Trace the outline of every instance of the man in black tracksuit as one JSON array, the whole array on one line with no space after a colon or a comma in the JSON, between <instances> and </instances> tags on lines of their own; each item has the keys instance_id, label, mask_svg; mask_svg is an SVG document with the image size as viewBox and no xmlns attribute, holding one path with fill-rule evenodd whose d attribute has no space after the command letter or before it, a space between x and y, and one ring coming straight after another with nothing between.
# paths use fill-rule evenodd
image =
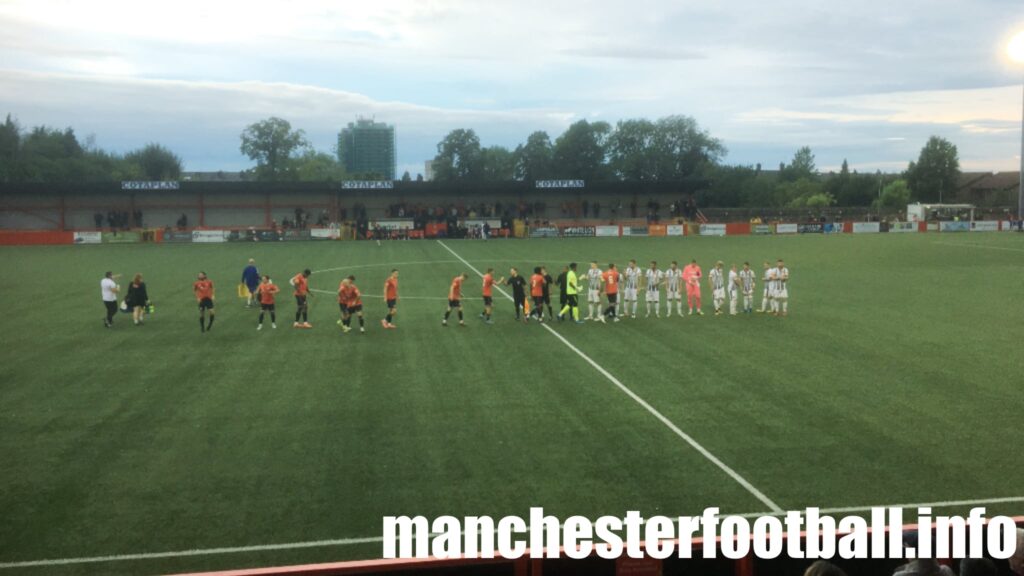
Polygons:
<instances>
[{"instance_id":1,"label":"man in black tracksuit","mask_svg":"<svg viewBox=\"0 0 1024 576\"><path fill-rule=\"evenodd\" d=\"M504 282L512 288L514 305L515 307L516 319L519 320L524 309L526 300L526 294L525 292L526 282L525 278L519 275L517 269L513 267L510 270L510 277Z\"/></svg>"}]
</instances>

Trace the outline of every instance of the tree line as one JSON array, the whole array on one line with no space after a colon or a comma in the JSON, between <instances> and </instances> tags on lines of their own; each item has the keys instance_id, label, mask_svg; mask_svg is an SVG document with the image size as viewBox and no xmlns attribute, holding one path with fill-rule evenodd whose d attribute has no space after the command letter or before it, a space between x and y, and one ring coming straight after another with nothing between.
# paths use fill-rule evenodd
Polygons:
<instances>
[{"instance_id":1,"label":"tree line","mask_svg":"<svg viewBox=\"0 0 1024 576\"><path fill-rule=\"evenodd\" d=\"M858 173L844 160L839 172L820 173L810 147L799 148L789 163L781 163L776 170L723 164L727 148L689 116L675 115L654 120L629 118L616 123L577 121L554 139L545 131L534 131L517 147L483 146L474 129L453 129L439 142L433 162L434 180L445 182L477 182L530 181L542 179L580 179L591 182L687 182L700 206L735 207L821 208L831 206L874 206L880 209L904 208L908 202L950 200L957 189L960 173L957 147L944 138L932 136L902 174ZM62 130L39 126L24 131L9 115L0 128L0 182L97 182L141 179L170 180L181 178L181 158L156 142L122 155L98 149L89 138L83 145L70 127ZM273 116L247 126L240 135L240 151L256 164L242 174L255 181L339 181L347 179L381 179L377 174L346 174L337 150L332 154L314 149L302 129L293 129L289 121ZM413 180L407 171L400 179Z\"/></svg>"}]
</instances>

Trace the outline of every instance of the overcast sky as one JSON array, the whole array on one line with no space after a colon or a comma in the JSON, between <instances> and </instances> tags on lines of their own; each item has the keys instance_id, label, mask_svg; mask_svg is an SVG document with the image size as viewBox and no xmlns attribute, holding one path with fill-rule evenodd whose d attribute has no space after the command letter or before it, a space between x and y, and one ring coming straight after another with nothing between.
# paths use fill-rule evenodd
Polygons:
<instances>
[{"instance_id":1,"label":"overcast sky","mask_svg":"<svg viewBox=\"0 0 1024 576\"><path fill-rule=\"evenodd\" d=\"M23 125L72 126L81 137L93 134L99 147L122 152L156 141L182 156L186 170L238 170L252 165L239 151L239 133L250 123L276 114L304 130L317 149L333 153L338 129L361 115L396 125L399 171L421 172L443 135L455 128L475 128L483 144L513 147L539 128L555 137L572 122L688 114L727 145L727 163L775 166L804 144L813 147L820 169L836 168L846 157L854 169L896 171L916 156L929 135L942 135L958 145L963 170L1014 170L1019 166L1022 65L1013 65L1005 55L1006 42L1024 27L1024 0L861 0L853 3L800 0L733 0L726 2L679 0L582 1L332 0L275 1L177 0L0 0L0 112L10 112Z\"/></svg>"}]
</instances>

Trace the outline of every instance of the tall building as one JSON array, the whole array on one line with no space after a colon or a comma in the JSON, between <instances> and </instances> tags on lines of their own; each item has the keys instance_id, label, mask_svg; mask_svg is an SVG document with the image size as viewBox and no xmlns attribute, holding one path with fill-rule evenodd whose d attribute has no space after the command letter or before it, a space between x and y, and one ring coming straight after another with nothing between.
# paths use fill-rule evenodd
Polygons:
<instances>
[{"instance_id":1,"label":"tall building","mask_svg":"<svg viewBox=\"0 0 1024 576\"><path fill-rule=\"evenodd\" d=\"M349 174L358 175L376 175L388 180L394 180L396 173L396 151L394 126L368 119L362 118L342 129L338 137L338 151L339 159Z\"/></svg>"}]
</instances>

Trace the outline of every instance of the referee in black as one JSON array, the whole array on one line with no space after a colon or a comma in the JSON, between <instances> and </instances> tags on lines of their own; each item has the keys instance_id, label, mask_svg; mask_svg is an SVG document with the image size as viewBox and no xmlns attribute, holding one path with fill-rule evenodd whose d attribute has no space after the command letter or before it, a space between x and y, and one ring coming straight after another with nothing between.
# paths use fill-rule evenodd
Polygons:
<instances>
[{"instance_id":1,"label":"referee in black","mask_svg":"<svg viewBox=\"0 0 1024 576\"><path fill-rule=\"evenodd\" d=\"M526 296L525 292L526 282L525 278L519 275L517 269L514 267L510 269L510 277L504 282L512 288L514 305L515 306L516 320L519 320L521 312L525 309ZM526 321L525 316L522 320Z\"/></svg>"},{"instance_id":2,"label":"referee in black","mask_svg":"<svg viewBox=\"0 0 1024 576\"><path fill-rule=\"evenodd\" d=\"M549 318L554 318L554 316L551 304L550 293L550 289L551 285L554 281L549 273L547 272L546 267L541 267L540 272L544 279L542 303L547 307Z\"/></svg>"}]
</instances>

